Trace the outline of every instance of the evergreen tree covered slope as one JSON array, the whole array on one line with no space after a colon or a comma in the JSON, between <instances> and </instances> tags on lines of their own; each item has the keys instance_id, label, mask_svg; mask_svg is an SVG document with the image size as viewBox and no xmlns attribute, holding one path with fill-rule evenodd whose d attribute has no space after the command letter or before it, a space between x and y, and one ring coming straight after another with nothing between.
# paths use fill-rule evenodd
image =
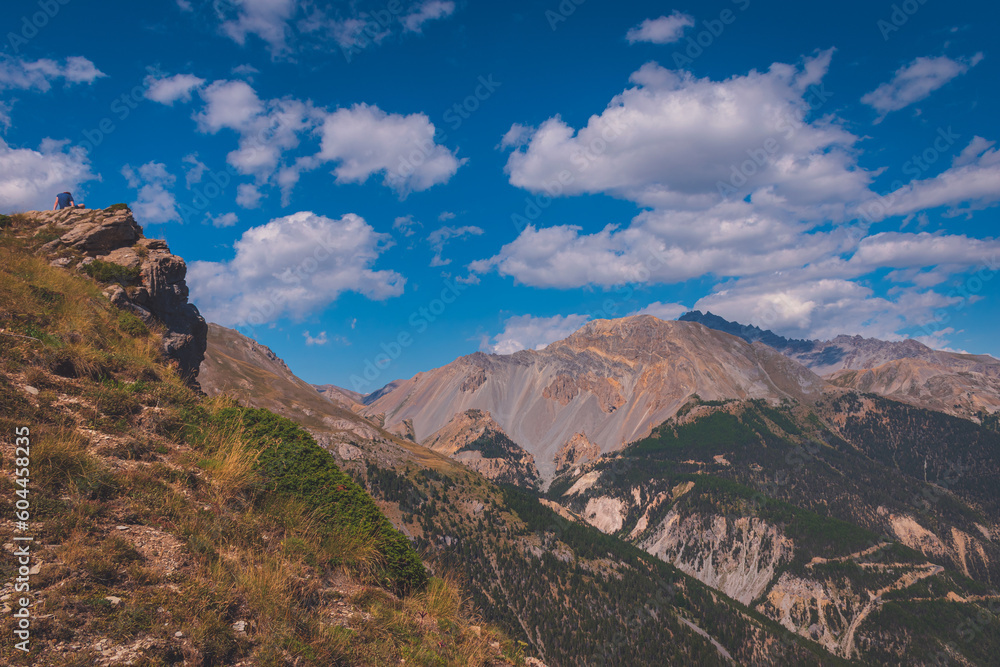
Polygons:
<instances>
[{"instance_id":1,"label":"evergreen tree covered slope","mask_svg":"<svg viewBox=\"0 0 1000 667\"><path fill-rule=\"evenodd\" d=\"M991 427L870 395L845 394L822 401L813 409L794 405L774 406L762 401L691 401L678 415L655 429L651 435L575 474L558 479L548 490L550 501L610 534L642 548L837 655L867 663L920 664L947 659L959 664L989 664L1000 647L1000 597L997 593L1000 553L997 542L1000 459L1000 435Z\"/></svg>"}]
</instances>

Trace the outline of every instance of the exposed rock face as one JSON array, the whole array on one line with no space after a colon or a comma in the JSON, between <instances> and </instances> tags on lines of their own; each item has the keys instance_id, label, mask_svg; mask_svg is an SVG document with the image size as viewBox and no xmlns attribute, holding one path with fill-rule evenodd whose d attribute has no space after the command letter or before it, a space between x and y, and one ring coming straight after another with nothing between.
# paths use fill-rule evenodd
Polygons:
<instances>
[{"instance_id":1,"label":"exposed rock face","mask_svg":"<svg viewBox=\"0 0 1000 667\"><path fill-rule=\"evenodd\" d=\"M455 416L448 424L428 438L423 444L429 448L451 457L492 480L531 487L536 485L539 475L532 455L510 440L488 412L474 409L470 409Z\"/></svg>"},{"instance_id":2,"label":"exposed rock face","mask_svg":"<svg viewBox=\"0 0 1000 667\"><path fill-rule=\"evenodd\" d=\"M551 479L557 469L557 454L576 433L584 432L602 453L614 450L649 433L650 429L672 415L695 393L705 399L736 398L794 399L807 402L819 397L826 384L812 372L761 343L751 345L736 337L690 322L666 322L651 316L636 316L613 320L597 320L543 350L528 350L509 355L473 354L405 381L398 381L366 397L366 416L385 414L387 429L411 418L418 443L446 425L453 416L472 408L488 411L507 435L534 456L543 478Z\"/></svg>"},{"instance_id":3,"label":"exposed rock face","mask_svg":"<svg viewBox=\"0 0 1000 667\"><path fill-rule=\"evenodd\" d=\"M189 292L185 281L186 265L183 259L173 254L162 240L144 238L142 230L128 208L121 207L113 210L65 209L57 211L32 212L28 214L43 224L51 224L65 233L42 248L48 252L75 250L91 258L139 270L140 284L127 286L113 285L105 292L113 304L138 314L148 323L159 323L164 327L163 342L166 356L178 362L182 374L193 384L206 351L207 325L196 307L188 301Z\"/></svg>"},{"instance_id":4,"label":"exposed rock face","mask_svg":"<svg viewBox=\"0 0 1000 667\"><path fill-rule=\"evenodd\" d=\"M672 509L658 526L650 530L638 546L746 605L762 594L769 586L780 566L790 561L793 555L793 544L778 528L757 518L691 515L682 517Z\"/></svg>"},{"instance_id":5,"label":"exposed rock face","mask_svg":"<svg viewBox=\"0 0 1000 667\"><path fill-rule=\"evenodd\" d=\"M600 449L596 444L590 441L584 433L580 432L575 434L560 448L555 457L556 472L557 476L574 469L586 463L596 460L601 454Z\"/></svg>"},{"instance_id":6,"label":"exposed rock face","mask_svg":"<svg viewBox=\"0 0 1000 667\"><path fill-rule=\"evenodd\" d=\"M828 341L788 339L757 327L728 321L709 312L692 311L681 316L680 321L698 322L708 327L740 337L748 342L765 344L802 364L834 385L858 391L875 393L905 402L961 416L971 416L982 410L993 412L1000 410L1000 361L988 355L972 355L935 350L915 340L886 341L858 336L840 335Z\"/></svg>"}]
</instances>

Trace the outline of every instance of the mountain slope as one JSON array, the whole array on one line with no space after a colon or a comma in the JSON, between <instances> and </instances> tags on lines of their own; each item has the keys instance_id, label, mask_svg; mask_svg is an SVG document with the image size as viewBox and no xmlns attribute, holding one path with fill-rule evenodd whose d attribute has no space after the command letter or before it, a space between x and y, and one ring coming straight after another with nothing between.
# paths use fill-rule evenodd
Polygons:
<instances>
[{"instance_id":1,"label":"mountain slope","mask_svg":"<svg viewBox=\"0 0 1000 667\"><path fill-rule=\"evenodd\" d=\"M815 400L825 387L822 379L763 344L752 344L694 323L666 322L648 315L612 320L590 322L574 334L539 351L523 351L510 355L473 354L434 370L394 383L368 404L364 414L383 417L389 429L411 419L415 436L420 442L447 424L455 415L470 409L487 410L510 438L533 456L543 478L551 478L555 471L557 454L580 431L604 452L612 451L643 435L672 414L694 393L706 398L751 398Z\"/></svg>"},{"instance_id":2,"label":"mountain slope","mask_svg":"<svg viewBox=\"0 0 1000 667\"><path fill-rule=\"evenodd\" d=\"M66 252L54 266L40 246L57 233L65 239L66 229L48 230L31 217L0 218L0 440L0 506L6 519L0 526L0 543L4 543L1 664L63 667L81 665L370 665L420 661L452 665L510 664L500 653L516 658L517 647L471 614L453 583L428 578L420 557L367 494L298 426L271 413L205 399L185 383L180 367L164 355L164 328L114 304L106 295L115 270L88 277L82 256ZM13 544L27 546L26 587L14 590L19 565ZM15 632L25 630L13 607L28 611L27 652L15 648ZM15 510L27 514L14 524Z\"/></svg>"},{"instance_id":3,"label":"mountain slope","mask_svg":"<svg viewBox=\"0 0 1000 667\"><path fill-rule=\"evenodd\" d=\"M731 322L709 312L691 311L681 316L678 320L694 322L737 336L749 342L761 342L804 365L834 385L858 391L875 393L931 409L967 417L974 416L981 411L994 412L1000 409L1000 361L988 355L973 355L934 350L915 340L890 341L842 335L828 341L788 339L758 327Z\"/></svg>"},{"instance_id":4,"label":"mountain slope","mask_svg":"<svg viewBox=\"0 0 1000 667\"><path fill-rule=\"evenodd\" d=\"M342 410L314 390L312 398L301 392L300 380L283 372L263 350L249 353L256 345L233 330L212 326L205 366L218 379L205 385L214 391L232 385L248 403L270 404L287 392L292 398L284 411L302 424L375 498L399 530L412 539L436 572L453 572L485 618L521 638L550 665L607 664L612 665L727 664L726 653L742 664L836 664L836 660L767 619L714 592L669 565L588 526L568 521L526 492L500 487L444 455L385 430L380 424ZM339 420L333 427L323 414L331 411ZM481 414L475 421L483 427L490 425ZM263 390L259 397L254 389L258 382Z\"/></svg>"},{"instance_id":5,"label":"mountain slope","mask_svg":"<svg viewBox=\"0 0 1000 667\"><path fill-rule=\"evenodd\" d=\"M922 664L957 644L951 658L962 664L984 664L990 654L979 642L1000 648L1000 597L993 585L1000 577L1000 505L996 480L1000 473L1000 434L960 419L871 396L843 395L822 403L815 412L801 407L771 407L760 401L692 402L679 415L654 429L651 435L551 485L548 498L608 533L629 541L839 655L865 661ZM959 642L955 627L981 616L984 636L975 643ZM901 619L921 615L931 621L918 638Z\"/></svg>"}]
</instances>

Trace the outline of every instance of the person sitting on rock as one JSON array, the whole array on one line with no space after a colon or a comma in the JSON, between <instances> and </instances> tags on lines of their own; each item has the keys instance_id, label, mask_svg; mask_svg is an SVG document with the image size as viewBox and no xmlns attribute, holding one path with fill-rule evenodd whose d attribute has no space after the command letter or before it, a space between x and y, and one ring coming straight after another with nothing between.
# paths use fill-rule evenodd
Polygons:
<instances>
[{"instance_id":1,"label":"person sitting on rock","mask_svg":"<svg viewBox=\"0 0 1000 667\"><path fill-rule=\"evenodd\" d=\"M67 192L63 192L58 194L52 210L68 208L84 208L83 204L76 204L71 193Z\"/></svg>"}]
</instances>

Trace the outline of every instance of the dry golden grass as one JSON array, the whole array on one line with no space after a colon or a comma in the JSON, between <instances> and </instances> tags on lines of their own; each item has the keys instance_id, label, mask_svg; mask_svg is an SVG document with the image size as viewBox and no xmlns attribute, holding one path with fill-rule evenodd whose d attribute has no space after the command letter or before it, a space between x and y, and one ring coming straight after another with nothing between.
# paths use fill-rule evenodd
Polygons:
<instances>
[{"instance_id":1,"label":"dry golden grass","mask_svg":"<svg viewBox=\"0 0 1000 667\"><path fill-rule=\"evenodd\" d=\"M77 491L82 482L98 474L100 469L97 461L87 450L87 441L77 431L64 428L44 428L36 436L31 447L32 478L34 482L51 493L62 490Z\"/></svg>"},{"instance_id":2,"label":"dry golden grass","mask_svg":"<svg viewBox=\"0 0 1000 667\"><path fill-rule=\"evenodd\" d=\"M225 504L242 495L250 489L256 477L254 468L262 450L260 443L253 442L246 434L242 425L238 424L230 427L214 426L206 433L206 444L211 457L206 466L213 482L212 487L217 504Z\"/></svg>"}]
</instances>

